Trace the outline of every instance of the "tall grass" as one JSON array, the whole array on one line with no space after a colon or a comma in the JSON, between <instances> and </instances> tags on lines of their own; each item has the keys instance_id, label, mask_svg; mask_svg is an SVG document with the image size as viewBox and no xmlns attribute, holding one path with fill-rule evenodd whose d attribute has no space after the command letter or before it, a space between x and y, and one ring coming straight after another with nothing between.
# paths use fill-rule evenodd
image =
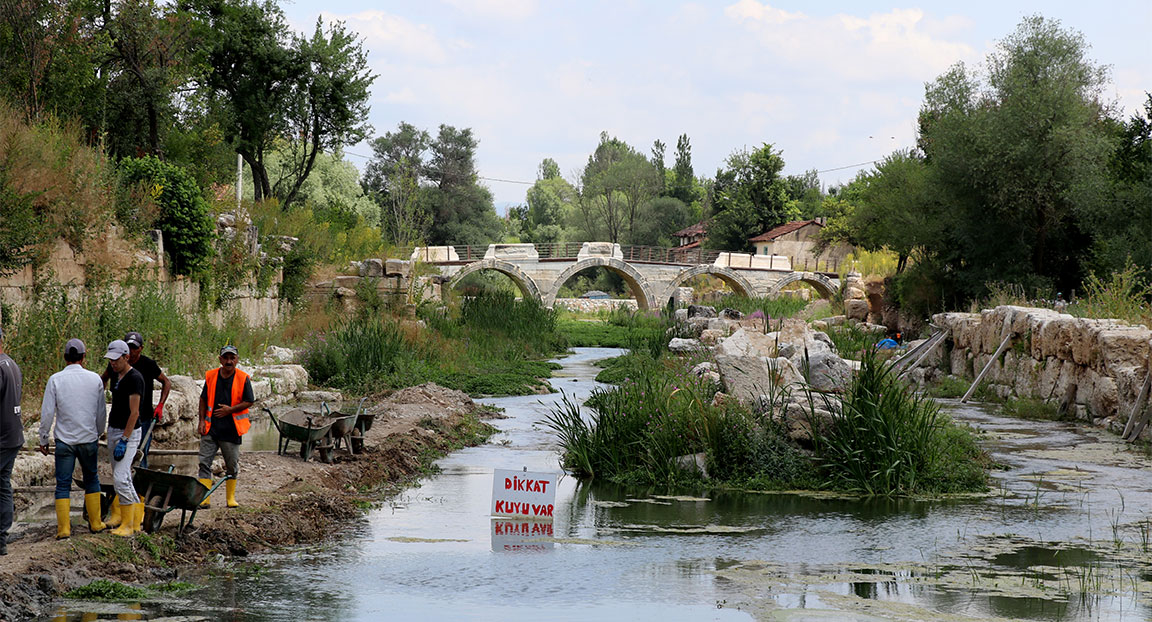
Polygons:
<instances>
[{"instance_id":1,"label":"tall grass","mask_svg":"<svg viewBox=\"0 0 1152 622\"><path fill-rule=\"evenodd\" d=\"M839 405L840 414L831 425L823 426L812 420L813 440L820 467L831 487L874 495L896 495L964 490L983 485L983 469L971 460L950 460L957 455L981 455L969 437L953 431L950 422L931 399L918 394L881 361L874 350L869 350L863 358L861 368ZM830 403L829 410L836 410Z\"/></svg>"},{"instance_id":2,"label":"tall grass","mask_svg":"<svg viewBox=\"0 0 1152 622\"><path fill-rule=\"evenodd\" d=\"M1069 312L1082 317L1120 319L1133 324L1142 324L1152 327L1152 275L1129 261L1124 270L1112 273L1107 281L1091 274L1085 282L1084 296L1068 307Z\"/></svg>"},{"instance_id":3,"label":"tall grass","mask_svg":"<svg viewBox=\"0 0 1152 622\"><path fill-rule=\"evenodd\" d=\"M733 295L722 298L717 304L740 311L746 315L752 314L758 311L767 318L778 319L788 318L796 316L806 307L807 303L802 300L788 296L783 296L775 298L765 297L752 297Z\"/></svg>"},{"instance_id":4,"label":"tall grass","mask_svg":"<svg viewBox=\"0 0 1152 622\"><path fill-rule=\"evenodd\" d=\"M99 356L110 341L121 338L130 330L141 332L145 339L145 354L154 359L172 375L180 374L198 377L216 364L219 348L227 342L237 345L243 359L259 356L270 342L285 345L278 327L248 328L239 317L228 318L221 326L214 325L206 313L187 309L162 285L142 279L132 286L114 285L91 290L74 290L61 286L44 286L28 306L5 314L5 349L21 366L25 378L24 398L30 406L37 404L48 376L62 368L62 347L66 340L75 337L84 341L89 351L86 367L95 371L103 371L104 360Z\"/></svg>"},{"instance_id":5,"label":"tall grass","mask_svg":"<svg viewBox=\"0 0 1152 622\"><path fill-rule=\"evenodd\" d=\"M404 323L380 313L362 313L309 336L300 359L316 383L364 393L398 388L431 381L475 395L521 395L551 390L543 378L549 377L557 365L535 360L555 354L567 347L564 337L556 331L554 313L531 300L516 300L508 292L484 292L473 298L465 299L459 308L424 311L425 329L413 322Z\"/></svg>"},{"instance_id":6,"label":"tall grass","mask_svg":"<svg viewBox=\"0 0 1152 622\"><path fill-rule=\"evenodd\" d=\"M830 338L836 348L837 353L843 358L858 360L867 352L875 349L875 344L884 337L884 335L864 330L857 325L846 323L834 326L830 326L823 330Z\"/></svg>"}]
</instances>

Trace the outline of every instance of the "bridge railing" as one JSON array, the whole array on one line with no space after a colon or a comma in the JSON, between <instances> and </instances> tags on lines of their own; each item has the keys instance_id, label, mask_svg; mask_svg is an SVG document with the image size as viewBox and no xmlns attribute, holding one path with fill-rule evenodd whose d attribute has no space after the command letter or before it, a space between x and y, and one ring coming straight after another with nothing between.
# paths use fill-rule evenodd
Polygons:
<instances>
[{"instance_id":1,"label":"bridge railing","mask_svg":"<svg viewBox=\"0 0 1152 622\"><path fill-rule=\"evenodd\" d=\"M714 264L723 252L709 249L628 245L620 247L623 261L630 262L692 265ZM426 256L420 257L421 261L432 263L470 263L484 258L488 251L489 244L477 245L453 245L451 257L444 247L420 247ZM582 242L558 242L554 243L538 243L534 245L540 260L575 260L584 246ZM835 259L818 259L789 257L792 270L797 271L822 273L833 277L840 272L842 261ZM721 265L733 268L748 268L752 265L741 265L741 260L749 256L743 254L729 255ZM415 248L397 248L395 254L401 258L410 258Z\"/></svg>"}]
</instances>

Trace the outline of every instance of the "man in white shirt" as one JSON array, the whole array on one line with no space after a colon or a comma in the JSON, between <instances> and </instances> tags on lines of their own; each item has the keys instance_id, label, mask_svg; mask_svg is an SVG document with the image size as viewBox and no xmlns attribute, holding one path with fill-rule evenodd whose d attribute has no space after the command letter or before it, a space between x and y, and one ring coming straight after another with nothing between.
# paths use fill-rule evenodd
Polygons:
<instances>
[{"instance_id":1,"label":"man in white shirt","mask_svg":"<svg viewBox=\"0 0 1152 622\"><path fill-rule=\"evenodd\" d=\"M106 425L106 413L103 383L99 375L84 368L85 346L81 340L73 338L65 344L64 357L67 364L63 370L52 375L47 383L41 409L41 422L39 434L39 450L47 456L49 440L55 421L55 465L56 481L55 503L58 527L57 539L70 538L70 494L75 466L79 462L83 475L85 493L85 507L91 532L103 531L105 527L101 520L101 487L97 473L98 440Z\"/></svg>"}]
</instances>

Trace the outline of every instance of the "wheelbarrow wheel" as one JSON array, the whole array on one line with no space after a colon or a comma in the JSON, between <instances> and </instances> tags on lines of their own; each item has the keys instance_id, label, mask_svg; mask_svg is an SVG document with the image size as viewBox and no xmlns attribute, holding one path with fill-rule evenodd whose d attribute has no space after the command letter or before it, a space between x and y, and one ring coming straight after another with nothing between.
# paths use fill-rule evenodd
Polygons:
<instances>
[{"instance_id":1,"label":"wheelbarrow wheel","mask_svg":"<svg viewBox=\"0 0 1152 622\"><path fill-rule=\"evenodd\" d=\"M358 454L363 452L364 442L364 435L361 429L358 427L352 431L350 438L350 449L353 454Z\"/></svg>"},{"instance_id":2,"label":"wheelbarrow wheel","mask_svg":"<svg viewBox=\"0 0 1152 622\"><path fill-rule=\"evenodd\" d=\"M319 457L321 461L326 464L331 464L334 458L335 448L333 443L321 446L319 449Z\"/></svg>"},{"instance_id":3,"label":"wheelbarrow wheel","mask_svg":"<svg viewBox=\"0 0 1152 622\"><path fill-rule=\"evenodd\" d=\"M145 507L142 525L145 532L150 534L158 532L162 525L165 512L153 509L159 507L164 501L163 497L159 495L154 495L147 503Z\"/></svg>"},{"instance_id":4,"label":"wheelbarrow wheel","mask_svg":"<svg viewBox=\"0 0 1152 622\"><path fill-rule=\"evenodd\" d=\"M300 457L305 461L309 460L313 452L313 447L312 443L306 442L301 443L300 453Z\"/></svg>"}]
</instances>

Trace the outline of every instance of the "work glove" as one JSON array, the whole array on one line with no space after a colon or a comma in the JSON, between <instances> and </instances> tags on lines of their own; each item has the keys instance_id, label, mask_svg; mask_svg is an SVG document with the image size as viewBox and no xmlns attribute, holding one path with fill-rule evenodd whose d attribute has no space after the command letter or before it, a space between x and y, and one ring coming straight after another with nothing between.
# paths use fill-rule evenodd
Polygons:
<instances>
[{"instance_id":1,"label":"work glove","mask_svg":"<svg viewBox=\"0 0 1152 622\"><path fill-rule=\"evenodd\" d=\"M114 449L113 454L114 459L117 461L121 460L124 456L126 452L127 443L128 443L127 439L122 436L117 443Z\"/></svg>"},{"instance_id":2,"label":"work glove","mask_svg":"<svg viewBox=\"0 0 1152 622\"><path fill-rule=\"evenodd\" d=\"M157 404L154 410L154 417L157 423L162 420L162 414L164 405L165 404L161 403Z\"/></svg>"}]
</instances>

